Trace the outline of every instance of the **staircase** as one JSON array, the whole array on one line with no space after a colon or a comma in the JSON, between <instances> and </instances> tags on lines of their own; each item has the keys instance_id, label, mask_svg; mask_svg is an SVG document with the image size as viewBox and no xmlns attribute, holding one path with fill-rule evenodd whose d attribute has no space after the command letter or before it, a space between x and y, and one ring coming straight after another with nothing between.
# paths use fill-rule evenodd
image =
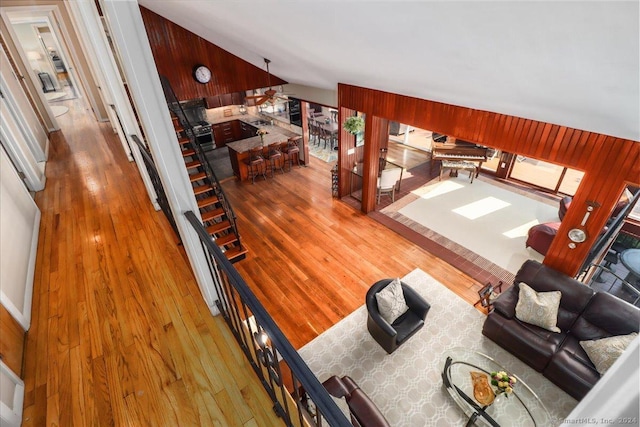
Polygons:
<instances>
[{"instance_id":1,"label":"staircase","mask_svg":"<svg viewBox=\"0 0 640 427\"><path fill-rule=\"evenodd\" d=\"M188 123L183 123L174 113L172 119L193 189L204 226L215 242L230 262L234 263L246 258L247 249L242 245L235 220L235 215L225 197L223 190L202 149L196 142ZM181 113L177 115L184 117Z\"/></svg>"}]
</instances>

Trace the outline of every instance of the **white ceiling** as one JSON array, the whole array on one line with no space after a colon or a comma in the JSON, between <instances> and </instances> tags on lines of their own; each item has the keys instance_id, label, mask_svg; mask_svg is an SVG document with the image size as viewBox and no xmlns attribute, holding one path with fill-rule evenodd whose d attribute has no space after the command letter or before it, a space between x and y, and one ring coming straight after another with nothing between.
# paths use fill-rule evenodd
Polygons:
<instances>
[{"instance_id":1,"label":"white ceiling","mask_svg":"<svg viewBox=\"0 0 640 427\"><path fill-rule=\"evenodd\" d=\"M265 57L271 59L270 72L292 83L335 90L339 82L543 121L640 141L640 14L638 1L400 1L340 1L228 0L224 1L184 0L139 0L140 4L261 68Z\"/></svg>"}]
</instances>

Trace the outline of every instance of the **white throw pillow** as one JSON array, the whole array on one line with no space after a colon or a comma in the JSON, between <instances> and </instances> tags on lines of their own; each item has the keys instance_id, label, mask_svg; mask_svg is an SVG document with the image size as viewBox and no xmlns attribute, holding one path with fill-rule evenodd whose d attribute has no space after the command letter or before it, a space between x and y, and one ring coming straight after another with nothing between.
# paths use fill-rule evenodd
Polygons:
<instances>
[{"instance_id":1,"label":"white throw pillow","mask_svg":"<svg viewBox=\"0 0 640 427\"><path fill-rule=\"evenodd\" d=\"M391 324L399 317L407 311L409 307L406 304L401 285L400 279L396 278L381 291L375 294L378 306L378 310L382 317L390 324Z\"/></svg>"},{"instance_id":2,"label":"white throw pillow","mask_svg":"<svg viewBox=\"0 0 640 427\"><path fill-rule=\"evenodd\" d=\"M638 335L637 333L632 333L628 335L614 336L595 340L585 341L580 341L580 344L587 354L599 373L602 375L608 370L629 345Z\"/></svg>"},{"instance_id":3,"label":"white throw pillow","mask_svg":"<svg viewBox=\"0 0 640 427\"><path fill-rule=\"evenodd\" d=\"M561 291L537 292L525 283L520 283L519 288L519 298L515 309L516 313L516 318L523 322L535 325L553 332L560 333L561 331L557 326L557 320L558 310L561 298Z\"/></svg>"}]
</instances>

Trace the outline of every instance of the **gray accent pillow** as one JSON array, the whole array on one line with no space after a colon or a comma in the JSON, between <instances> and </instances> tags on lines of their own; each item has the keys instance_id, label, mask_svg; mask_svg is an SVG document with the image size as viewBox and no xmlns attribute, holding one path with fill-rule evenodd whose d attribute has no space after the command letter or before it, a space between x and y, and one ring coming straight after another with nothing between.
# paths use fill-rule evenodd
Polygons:
<instances>
[{"instance_id":1,"label":"gray accent pillow","mask_svg":"<svg viewBox=\"0 0 640 427\"><path fill-rule=\"evenodd\" d=\"M602 375L608 370L629 345L638 335L635 332L628 335L614 336L595 340L583 341L579 342L596 368L597 371Z\"/></svg>"},{"instance_id":2,"label":"gray accent pillow","mask_svg":"<svg viewBox=\"0 0 640 427\"><path fill-rule=\"evenodd\" d=\"M378 306L378 310L382 317L390 324L391 324L399 317L407 311L409 307L406 304L401 285L400 279L396 278L382 290L375 294Z\"/></svg>"},{"instance_id":3,"label":"gray accent pillow","mask_svg":"<svg viewBox=\"0 0 640 427\"><path fill-rule=\"evenodd\" d=\"M557 326L557 320L558 310L561 298L561 291L537 292L525 283L520 283L519 288L519 298L515 310L516 314L516 318L523 322L535 325L553 332L560 333L561 331Z\"/></svg>"}]
</instances>

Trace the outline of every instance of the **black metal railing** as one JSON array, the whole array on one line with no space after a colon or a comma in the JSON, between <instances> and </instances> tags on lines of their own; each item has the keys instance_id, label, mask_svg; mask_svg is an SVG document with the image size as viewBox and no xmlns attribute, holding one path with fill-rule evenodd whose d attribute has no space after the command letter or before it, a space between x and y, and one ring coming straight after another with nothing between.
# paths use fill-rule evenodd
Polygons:
<instances>
[{"instance_id":1,"label":"black metal railing","mask_svg":"<svg viewBox=\"0 0 640 427\"><path fill-rule=\"evenodd\" d=\"M159 175L149 150L136 135L131 135L131 138L136 144L138 146L156 194L156 200L179 240L181 240L176 223Z\"/></svg>"},{"instance_id":2,"label":"black metal railing","mask_svg":"<svg viewBox=\"0 0 640 427\"><path fill-rule=\"evenodd\" d=\"M189 211L183 214L197 233L207 258L208 265L218 298L216 305L256 374L273 402L273 409L283 420L287 426L326 426L349 427L351 424L303 360L231 263L214 243L197 217L193 212Z\"/></svg>"},{"instance_id":3,"label":"black metal railing","mask_svg":"<svg viewBox=\"0 0 640 427\"><path fill-rule=\"evenodd\" d=\"M166 77L161 75L160 78L169 110L176 116L190 142L189 145L195 151L197 159L200 162L209 182L212 187L221 207L225 211L226 219L230 222L231 231L237 237L239 243L239 231L237 225L237 219L235 213L227 199L226 195L209 161L203 148L196 140L196 136L193 127L175 94L170 83ZM203 210L211 209L208 207Z\"/></svg>"},{"instance_id":4,"label":"black metal railing","mask_svg":"<svg viewBox=\"0 0 640 427\"><path fill-rule=\"evenodd\" d=\"M225 212L227 219L230 223L232 232L239 236L236 216L232 207L228 201L225 193L210 163L202 146L196 142L192 132L190 136L190 143L196 154L197 159L201 164L204 171L212 187L220 205Z\"/></svg>"},{"instance_id":5,"label":"black metal railing","mask_svg":"<svg viewBox=\"0 0 640 427\"><path fill-rule=\"evenodd\" d=\"M624 278L620 277L612 268L599 264L591 264L587 270L577 278L585 283L591 288L609 293L634 305L638 306L640 303L640 289L630 283Z\"/></svg>"}]
</instances>

